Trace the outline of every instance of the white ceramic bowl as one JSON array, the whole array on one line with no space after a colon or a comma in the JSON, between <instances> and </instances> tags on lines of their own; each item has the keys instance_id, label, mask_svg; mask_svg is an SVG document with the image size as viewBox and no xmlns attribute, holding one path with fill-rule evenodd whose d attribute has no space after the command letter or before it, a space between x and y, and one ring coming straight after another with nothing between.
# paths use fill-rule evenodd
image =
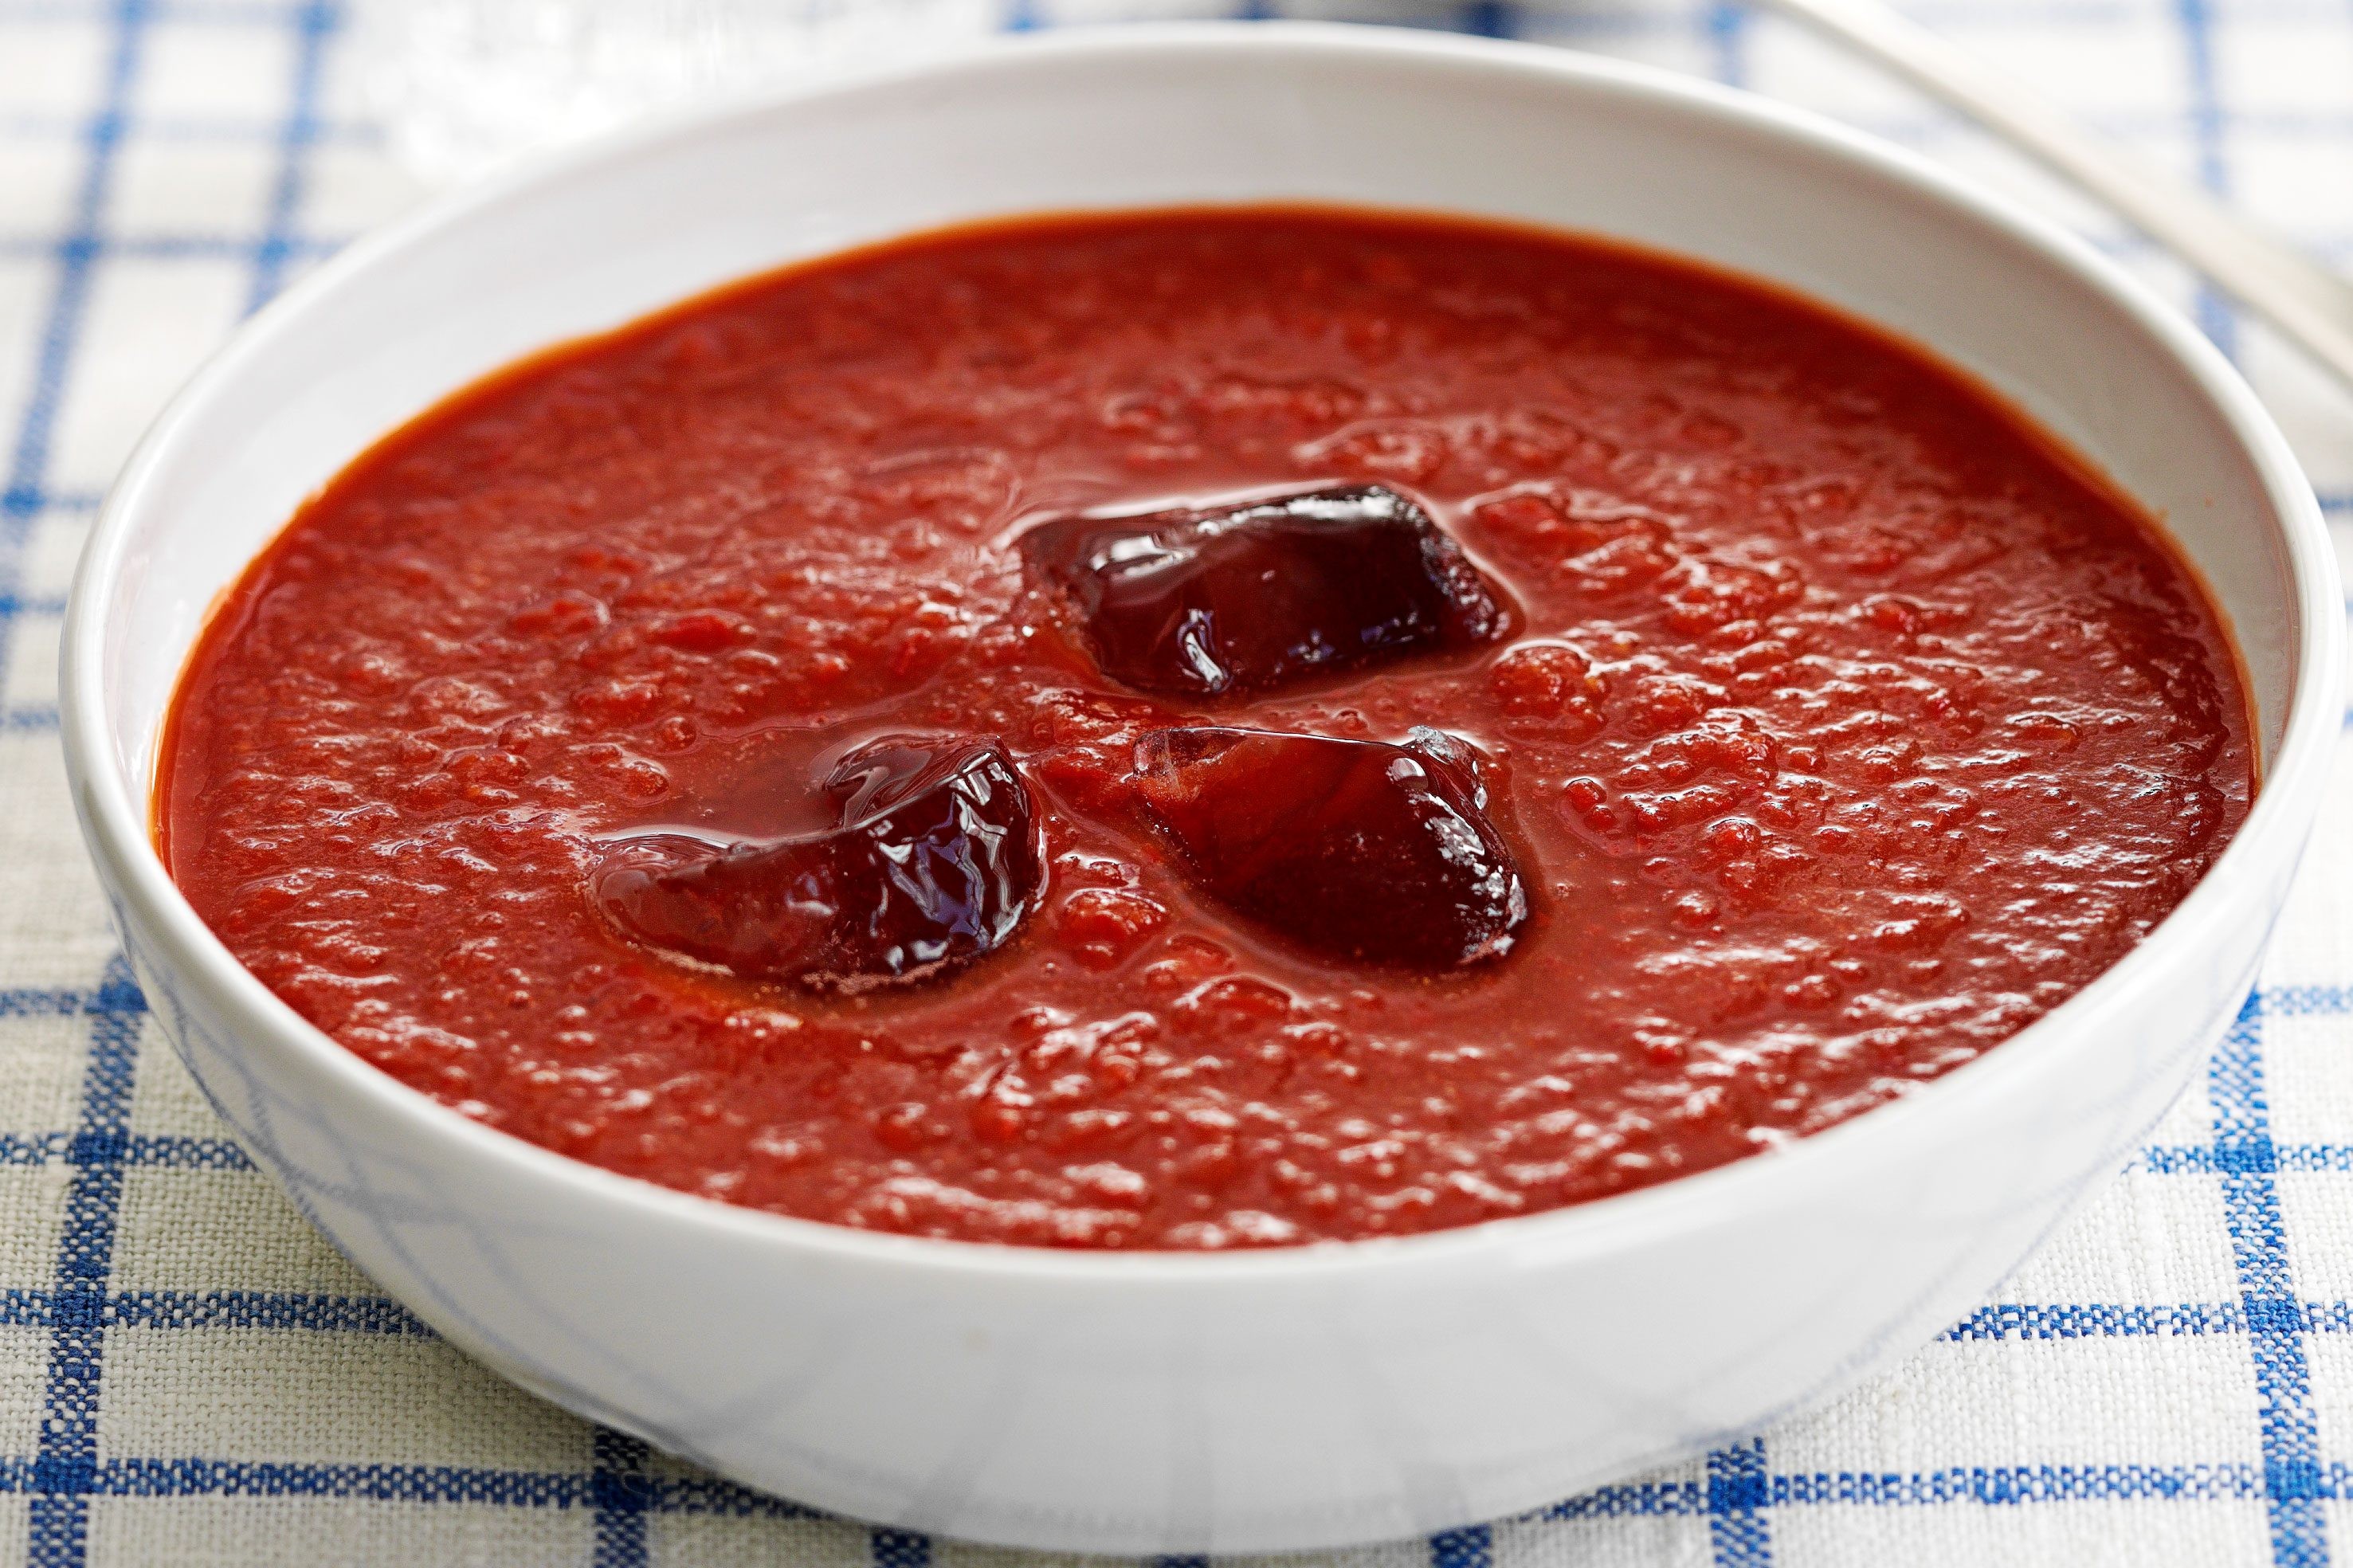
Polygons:
<instances>
[{"instance_id":1,"label":"white ceramic bowl","mask_svg":"<svg viewBox=\"0 0 2353 1568\"><path fill-rule=\"evenodd\" d=\"M2314 500L2270 420L2209 345L2086 247L1907 156L1770 103L1642 69L1529 47L1365 29L1219 26L1064 37L698 118L596 147L447 202L349 252L254 321L174 402L117 484L80 572L66 631L65 736L79 811L134 966L171 1038L242 1142L349 1256L458 1345L557 1402L795 1500L880 1521L1024 1546L1165 1552L1325 1546L1451 1527L1543 1503L1807 1405L1911 1348L1987 1289L2152 1122L2239 1006L2316 807L2337 724L2342 602ZM1779 281L1931 345L2010 395L2162 516L2227 607L2258 696L2265 787L2221 863L2137 952L2017 1038L1905 1100L1778 1153L1588 1206L1433 1236L1241 1256L1075 1255L876 1236L724 1207L581 1165L477 1126L377 1073L302 1021L236 963L174 889L149 843L147 806L159 721L205 608L305 496L375 437L463 383L525 352L787 259L982 214L1305 197L1508 217L1628 238Z\"/></svg>"}]
</instances>

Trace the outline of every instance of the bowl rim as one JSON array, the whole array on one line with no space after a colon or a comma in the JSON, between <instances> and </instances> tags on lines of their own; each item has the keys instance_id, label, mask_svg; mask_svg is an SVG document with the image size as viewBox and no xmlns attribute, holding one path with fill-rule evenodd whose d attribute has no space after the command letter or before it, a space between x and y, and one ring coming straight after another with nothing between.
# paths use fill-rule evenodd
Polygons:
<instances>
[{"instance_id":1,"label":"bowl rim","mask_svg":"<svg viewBox=\"0 0 2353 1568\"><path fill-rule=\"evenodd\" d=\"M847 1264L1106 1287L1133 1281L1210 1288L1328 1279L1417 1261L1441 1265L1491 1253L1592 1256L1706 1226L1844 1163L1867 1169L1873 1149L1908 1138L1915 1123L2021 1092L2053 1070L2070 1038L2083 1050L2137 984L2199 950L2201 932L2245 916L2233 891L2270 858L2295 858L2311 824L2295 809L2319 791L2337 730L2344 628L2336 564L2316 500L2284 437L2235 369L2189 321L2072 232L1914 153L1810 110L1656 67L1526 42L1330 22L1202 22L1099 25L1002 37L937 57L847 74L823 83L746 92L521 161L504 172L436 197L352 244L239 326L164 406L110 488L78 566L64 619L60 672L61 739L87 840L155 942L158 966L194 972L225 1005L236 1033L260 1032L427 1145L441 1139L588 1205L617 1205L642 1221ZM2255 469L2284 547L2299 626L2282 742L2245 822L2213 866L2145 939L2076 993L1993 1049L1889 1102L1777 1148L1637 1190L1532 1214L1419 1234L1224 1252L1098 1251L881 1233L726 1204L573 1159L471 1120L370 1064L303 1018L236 960L173 884L149 834L149 808L119 763L103 700L103 641L132 529L181 426L314 305L407 248L536 187L594 174L599 165L670 149L768 112L900 92L944 78L972 81L1058 62L1110 62L1184 50L1326 64L1354 59L1503 77L1683 111L1727 130L1861 168L2035 254L2110 303L2183 369Z\"/></svg>"}]
</instances>

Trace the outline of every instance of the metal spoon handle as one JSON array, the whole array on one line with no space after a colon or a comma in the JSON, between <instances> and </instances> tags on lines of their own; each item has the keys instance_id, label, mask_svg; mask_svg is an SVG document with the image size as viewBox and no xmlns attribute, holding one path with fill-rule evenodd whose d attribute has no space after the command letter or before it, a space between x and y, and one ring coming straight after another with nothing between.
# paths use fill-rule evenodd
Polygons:
<instances>
[{"instance_id":1,"label":"metal spoon handle","mask_svg":"<svg viewBox=\"0 0 2353 1568\"><path fill-rule=\"evenodd\" d=\"M2203 193L2179 182L2139 169L2010 82L2000 72L1875 0L1759 0L1813 27L2002 135L2185 258L2221 288L2261 313L2344 382L2353 387L2353 283L2295 247L2269 237Z\"/></svg>"}]
</instances>

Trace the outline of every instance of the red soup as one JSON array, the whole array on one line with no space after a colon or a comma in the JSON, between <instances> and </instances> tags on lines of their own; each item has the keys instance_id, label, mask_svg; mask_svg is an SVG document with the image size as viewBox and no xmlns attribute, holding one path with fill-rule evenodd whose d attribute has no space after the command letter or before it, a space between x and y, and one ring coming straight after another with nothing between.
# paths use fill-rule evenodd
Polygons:
<instances>
[{"instance_id":1,"label":"red soup","mask_svg":"<svg viewBox=\"0 0 2353 1568\"><path fill-rule=\"evenodd\" d=\"M166 739L157 817L173 875L227 947L297 1010L383 1071L495 1128L611 1169L742 1205L872 1229L1068 1247L1208 1248L1414 1232L1542 1211L1717 1165L1854 1116L1992 1048L2116 962L2185 895L2242 821L2254 785L2244 695L2218 614L2144 518L1986 394L1907 348L1798 300L1657 257L1534 233L1403 217L1265 209L1026 221L923 237L762 277L497 374L390 436L309 502L231 593L193 656Z\"/></svg>"}]
</instances>

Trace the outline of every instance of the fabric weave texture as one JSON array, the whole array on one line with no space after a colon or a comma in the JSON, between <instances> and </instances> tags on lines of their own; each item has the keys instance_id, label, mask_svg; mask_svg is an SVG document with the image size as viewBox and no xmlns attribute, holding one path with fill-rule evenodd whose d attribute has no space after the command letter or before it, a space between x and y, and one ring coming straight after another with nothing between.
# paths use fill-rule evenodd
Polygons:
<instances>
[{"instance_id":1,"label":"fabric weave texture","mask_svg":"<svg viewBox=\"0 0 2353 1568\"><path fill-rule=\"evenodd\" d=\"M70 569L105 485L164 398L237 321L344 240L422 195L363 106L358 20L334 0L0 0L0 1563L833 1564L920 1568L1020 1557L827 1518L713 1479L513 1390L442 1343L311 1233L226 1135L155 1031L120 958L75 828L58 752L55 650ZM2207 1069L2126 1169L1989 1300L1891 1373L1830 1405L1693 1462L1511 1521L1335 1556L1361 1568L1951 1564L2321 1564L2353 1553L2353 811L2348 769L2251 1003ZM2344 264L2353 266L2353 6L2345 0L1913 0L1909 9L2147 161L2195 179ZM1008 28L1168 15L1310 15L1513 35L1694 71L1811 106L1947 161L2078 227L2196 318L2275 409L2320 490L2340 552L2353 545L2353 402L2172 262L1984 137L1782 24L1691 0L1548 0L1535 5L1137 5L1127 0L978 0Z\"/></svg>"}]
</instances>

